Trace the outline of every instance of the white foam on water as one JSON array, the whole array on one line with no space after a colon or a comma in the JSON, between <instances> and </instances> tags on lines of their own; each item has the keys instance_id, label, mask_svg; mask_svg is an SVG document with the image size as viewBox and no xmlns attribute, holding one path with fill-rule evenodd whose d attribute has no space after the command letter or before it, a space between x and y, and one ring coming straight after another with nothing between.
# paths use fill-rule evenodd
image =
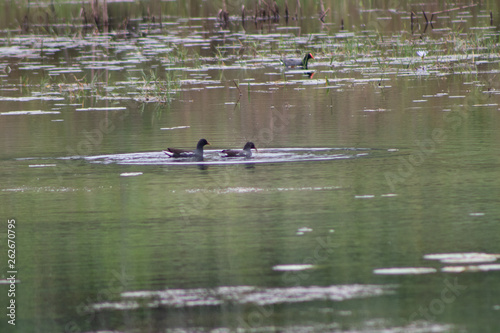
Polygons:
<instances>
[{"instance_id":1,"label":"white foam on water","mask_svg":"<svg viewBox=\"0 0 500 333\"><path fill-rule=\"evenodd\" d=\"M14 111L0 112L0 115L46 115L55 114L59 114L62 112L56 111L48 111L36 110L32 110L30 111Z\"/></svg>"},{"instance_id":2,"label":"white foam on water","mask_svg":"<svg viewBox=\"0 0 500 333\"><path fill-rule=\"evenodd\" d=\"M478 253L474 252L468 252L464 253L446 253L428 254L424 255L424 259L431 260L437 260L443 263L450 264L457 263L472 263L493 262L500 258L499 254Z\"/></svg>"},{"instance_id":3,"label":"white foam on water","mask_svg":"<svg viewBox=\"0 0 500 333\"><path fill-rule=\"evenodd\" d=\"M299 271L306 270L314 268L314 265L308 264L290 264L288 265L277 265L272 268L275 271Z\"/></svg>"},{"instance_id":4,"label":"white foam on water","mask_svg":"<svg viewBox=\"0 0 500 333\"><path fill-rule=\"evenodd\" d=\"M111 111L126 110L126 107L90 107L86 108L77 108L76 111Z\"/></svg>"},{"instance_id":5,"label":"white foam on water","mask_svg":"<svg viewBox=\"0 0 500 333\"><path fill-rule=\"evenodd\" d=\"M374 274L385 275L413 275L426 274L435 273L438 271L434 268L428 267L395 267L391 268L381 268L373 270Z\"/></svg>"},{"instance_id":6,"label":"white foam on water","mask_svg":"<svg viewBox=\"0 0 500 333\"><path fill-rule=\"evenodd\" d=\"M129 177L138 176L144 174L141 172L124 172L126 173L121 173L120 176L123 177Z\"/></svg>"}]
</instances>

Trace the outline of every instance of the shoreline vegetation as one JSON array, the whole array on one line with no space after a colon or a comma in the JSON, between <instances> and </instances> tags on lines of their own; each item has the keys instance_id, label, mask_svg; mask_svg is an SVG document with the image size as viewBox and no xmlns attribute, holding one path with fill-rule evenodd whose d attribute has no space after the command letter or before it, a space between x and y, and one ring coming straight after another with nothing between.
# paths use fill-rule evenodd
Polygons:
<instances>
[{"instance_id":1,"label":"shoreline vegetation","mask_svg":"<svg viewBox=\"0 0 500 333\"><path fill-rule=\"evenodd\" d=\"M395 9L400 2L387 4L387 8L373 9L362 1L355 9L349 8L347 1L321 1L313 6L305 6L304 1L246 1L241 8L229 1L217 1L167 2L155 1L124 2L103 0L80 2L49 1L16 3L0 2L1 13L4 17L0 31L0 54L5 60L0 65L0 69L8 78L18 82L22 90L38 90L42 94L59 91L72 101L104 95L107 87L126 84L127 89L135 91L135 101L169 104L186 83L193 83L183 69L198 70L236 68L243 69L270 66L280 68L280 60L286 57L294 58L310 52L314 55L312 71L306 73L310 79L320 70L322 83L331 88L335 85L338 71L357 71L380 77L379 87L387 77L407 72L423 76L436 76L454 74L477 74L480 70L492 70L500 59L500 35L498 25L498 4L438 5L421 6L418 2L403 2ZM136 72L125 71L126 79L113 74L123 68L125 52L113 47L137 53L133 61L150 62L149 68ZM19 64L19 59L42 59L43 64L36 74L25 75L26 71L13 71ZM70 60L69 51L90 48L93 60L83 59L85 66L78 64L79 60ZM71 66L55 74L46 63L62 61L61 56ZM235 85L240 97L244 94L237 79L227 79L227 85ZM286 74L278 82L287 83ZM248 82L248 92L252 83Z\"/></svg>"},{"instance_id":2,"label":"shoreline vegetation","mask_svg":"<svg viewBox=\"0 0 500 333\"><path fill-rule=\"evenodd\" d=\"M464 17L476 16L484 23L498 27L499 5L493 2L464 4L450 4L444 3L423 5L415 1L394 1L387 3L385 8L369 8L372 4L367 1L362 1L356 6L350 6L350 1L319 1L312 4L304 0L252 1L244 1L241 7L233 1L220 0L207 2L203 1L175 1L163 2L159 0L134 2L106 0L88 0L80 2L52 0L34 2L30 1L16 2L0 1L0 7L3 13L0 29L29 33L41 33L46 29L54 31L57 26L66 25L82 29L95 29L99 32L117 31L130 28L136 20L156 26L161 29L168 29L168 22L177 18L200 18L215 20L222 29L253 23L257 26L261 23L270 23L284 25L297 21L312 19L340 30L349 30L357 26L370 28L373 20L383 20L402 19L408 22L411 31L424 29L424 32L452 16L462 17L463 24L467 21ZM379 23L379 28L385 25Z\"/></svg>"}]
</instances>

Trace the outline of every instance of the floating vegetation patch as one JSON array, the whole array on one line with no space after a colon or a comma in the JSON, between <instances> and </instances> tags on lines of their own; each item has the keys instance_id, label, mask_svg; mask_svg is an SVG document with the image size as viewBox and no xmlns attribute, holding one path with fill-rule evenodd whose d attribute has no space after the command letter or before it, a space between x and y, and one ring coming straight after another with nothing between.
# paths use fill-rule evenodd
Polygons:
<instances>
[{"instance_id":1,"label":"floating vegetation patch","mask_svg":"<svg viewBox=\"0 0 500 333\"><path fill-rule=\"evenodd\" d=\"M476 253L472 252L470 253L440 253L424 255L424 259L431 260L437 260L444 264L480 264L478 265L445 266L441 268L441 272L451 273L474 272L482 272L500 270L500 264L490 264L500 258L500 254ZM438 269L430 267L410 267L406 268L382 268L373 270L375 274L392 275L423 274L434 273L438 271Z\"/></svg>"},{"instance_id":2,"label":"floating vegetation patch","mask_svg":"<svg viewBox=\"0 0 500 333\"><path fill-rule=\"evenodd\" d=\"M203 189L186 189L185 191L188 193L207 193L226 194L235 193L239 194L248 193L253 193L266 191L266 189L253 187L231 187L227 188L224 188L207 190Z\"/></svg>"},{"instance_id":3,"label":"floating vegetation patch","mask_svg":"<svg viewBox=\"0 0 500 333\"><path fill-rule=\"evenodd\" d=\"M128 108L124 107L89 107L87 108L77 108L76 111L116 111L125 110Z\"/></svg>"},{"instance_id":4,"label":"floating vegetation patch","mask_svg":"<svg viewBox=\"0 0 500 333\"><path fill-rule=\"evenodd\" d=\"M251 286L224 286L215 288L179 289L170 289L158 291L131 291L120 294L124 300L117 302L110 302L98 303L91 305L94 310L105 310L109 309L120 310L137 309L143 307L149 308L168 307L174 307L178 308L208 306L219 306L225 304L245 304L268 305L288 303L298 303L324 300L337 301L380 296L393 293L395 286L391 285L368 285L355 284L351 285L336 285L324 287L320 286L277 288L262 288Z\"/></svg>"},{"instance_id":5,"label":"floating vegetation patch","mask_svg":"<svg viewBox=\"0 0 500 333\"><path fill-rule=\"evenodd\" d=\"M483 216L486 214L481 212L476 212L474 213L469 213L469 216L480 217L478 216Z\"/></svg>"},{"instance_id":6,"label":"floating vegetation patch","mask_svg":"<svg viewBox=\"0 0 500 333\"><path fill-rule=\"evenodd\" d=\"M375 195L369 194L365 194L367 195L355 195L355 198L358 199L370 199L375 198Z\"/></svg>"},{"instance_id":7,"label":"floating vegetation patch","mask_svg":"<svg viewBox=\"0 0 500 333\"><path fill-rule=\"evenodd\" d=\"M302 227L298 229L296 234L299 235L300 235L304 234L308 232L312 232L313 230L312 228L306 227Z\"/></svg>"},{"instance_id":8,"label":"floating vegetation patch","mask_svg":"<svg viewBox=\"0 0 500 333\"><path fill-rule=\"evenodd\" d=\"M189 126L176 126L174 127L164 128L160 128L160 130L169 130L182 129L186 129L191 127Z\"/></svg>"},{"instance_id":9,"label":"floating vegetation patch","mask_svg":"<svg viewBox=\"0 0 500 333\"><path fill-rule=\"evenodd\" d=\"M273 270L276 271L297 271L308 270L314 268L314 265L308 264L291 264L287 265L279 265L273 266Z\"/></svg>"},{"instance_id":10,"label":"floating vegetation patch","mask_svg":"<svg viewBox=\"0 0 500 333\"><path fill-rule=\"evenodd\" d=\"M202 189L198 188L194 189L186 189L185 191L188 193L203 193L226 194L230 194L234 193L238 194L251 193L263 192L300 191L323 191L336 190L341 189L341 187L333 186L325 186L323 187L306 187L270 188L246 187L233 187L210 189ZM299 232L303 233L303 231L297 231Z\"/></svg>"},{"instance_id":11,"label":"floating vegetation patch","mask_svg":"<svg viewBox=\"0 0 500 333\"><path fill-rule=\"evenodd\" d=\"M81 188L63 187L57 187L49 186L43 187L23 186L19 186L21 187L16 187L1 189L2 192L38 192L36 193L45 192L81 192L79 191L88 192L93 191L89 188L85 187Z\"/></svg>"},{"instance_id":12,"label":"floating vegetation patch","mask_svg":"<svg viewBox=\"0 0 500 333\"><path fill-rule=\"evenodd\" d=\"M15 116L24 115L45 115L56 114L60 114L60 112L58 111L46 111L38 110L35 110L31 111L14 111L0 112L0 115L17 115Z\"/></svg>"},{"instance_id":13,"label":"floating vegetation patch","mask_svg":"<svg viewBox=\"0 0 500 333\"><path fill-rule=\"evenodd\" d=\"M0 101L24 102L35 101L37 100L42 101L62 101L66 98L63 97L50 95L43 96L39 95L40 96L32 96L16 97L12 97L0 96Z\"/></svg>"},{"instance_id":14,"label":"floating vegetation patch","mask_svg":"<svg viewBox=\"0 0 500 333\"><path fill-rule=\"evenodd\" d=\"M144 174L141 172L128 172L124 173L121 173L120 176L123 177L131 177L138 176Z\"/></svg>"},{"instance_id":15,"label":"floating vegetation patch","mask_svg":"<svg viewBox=\"0 0 500 333\"><path fill-rule=\"evenodd\" d=\"M435 273L438 271L434 268L430 267L396 267L392 268L381 268L373 270L374 274L385 275L413 275L428 274Z\"/></svg>"},{"instance_id":16,"label":"floating vegetation patch","mask_svg":"<svg viewBox=\"0 0 500 333\"><path fill-rule=\"evenodd\" d=\"M471 252L473 253L446 253L430 254L424 255L424 259L431 260L437 260L441 262L446 264L469 263L478 263L493 262L500 258L500 254L477 253Z\"/></svg>"},{"instance_id":17,"label":"floating vegetation patch","mask_svg":"<svg viewBox=\"0 0 500 333\"><path fill-rule=\"evenodd\" d=\"M500 264L482 264L481 265L477 265L455 266L446 266L442 268L442 272L453 273L476 272L500 271Z\"/></svg>"},{"instance_id":18,"label":"floating vegetation patch","mask_svg":"<svg viewBox=\"0 0 500 333\"><path fill-rule=\"evenodd\" d=\"M58 165L54 164L36 164L32 165L29 165L30 168L38 168L51 167L55 167Z\"/></svg>"},{"instance_id":19,"label":"floating vegetation patch","mask_svg":"<svg viewBox=\"0 0 500 333\"><path fill-rule=\"evenodd\" d=\"M408 323L407 325L395 326L390 320L374 319L369 320L362 321L357 324L355 328L350 328L347 332L345 329L347 325L334 322L326 324L320 323L312 323L297 325L280 325L274 324L267 326L261 326L253 325L251 329L252 333L270 333L279 332L302 333L320 332L335 333L343 332L354 333L430 333L437 333L456 332L457 328L454 325L428 322L423 320L416 322ZM179 327L171 329L166 328L165 333L199 333L204 332L223 333L237 331L245 332L249 325L245 323L236 329L233 327L219 327L215 330L208 327L187 328ZM339 311L339 314L350 315L350 311L343 312Z\"/></svg>"}]
</instances>

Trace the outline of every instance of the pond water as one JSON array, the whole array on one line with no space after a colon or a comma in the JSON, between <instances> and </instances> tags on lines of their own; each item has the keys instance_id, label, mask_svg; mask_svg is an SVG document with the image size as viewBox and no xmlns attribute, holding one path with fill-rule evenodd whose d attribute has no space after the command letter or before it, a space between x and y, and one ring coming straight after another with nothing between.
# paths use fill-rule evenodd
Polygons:
<instances>
[{"instance_id":1,"label":"pond water","mask_svg":"<svg viewBox=\"0 0 500 333\"><path fill-rule=\"evenodd\" d=\"M56 4L51 22L44 13L51 6L30 8L30 25L21 25L24 10L2 2L3 13L11 13L0 34L0 149L2 239L8 240L8 221L15 221L15 266L8 267L7 246L3 246L0 279L4 309L15 299L15 327L8 322L8 308L0 321L1 332L497 332L500 323L500 85L499 4L445 5L399 2L390 6L364 1L358 3L325 1L328 12L323 25L317 18L317 7L304 5L300 19L255 22L249 13L244 26L234 6L227 26L215 19L220 2L152 2L148 8L144 3L110 2L110 27L107 33L78 17L81 3ZM203 161L170 158L162 152L169 147L193 149L200 138L208 139ZM222 157L222 149L241 149L248 140L258 147L250 159ZM282 67L280 58L302 58L308 51L314 55L306 69ZM152 7L163 12L162 23L141 17ZM425 24L422 10L437 14L432 26ZM125 25L121 19L136 12ZM14 287L16 296L4 296ZM13 273L17 283L9 284Z\"/></svg>"}]
</instances>

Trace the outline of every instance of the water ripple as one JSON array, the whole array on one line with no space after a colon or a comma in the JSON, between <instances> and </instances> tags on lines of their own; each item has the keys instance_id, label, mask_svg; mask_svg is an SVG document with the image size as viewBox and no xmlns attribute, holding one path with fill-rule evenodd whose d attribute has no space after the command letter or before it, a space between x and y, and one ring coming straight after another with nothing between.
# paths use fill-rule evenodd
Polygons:
<instances>
[{"instance_id":1,"label":"water ripple","mask_svg":"<svg viewBox=\"0 0 500 333\"><path fill-rule=\"evenodd\" d=\"M145 152L118 154L91 156L83 156L83 158L91 163L106 164L114 163L128 165L205 165L222 164L226 165L233 164L249 164L272 163L294 162L305 161L319 161L349 159L368 155L370 150L365 148L361 149L349 148L269 148L265 149L259 149L259 153L254 153L251 159L239 158L227 158L223 157L220 150L205 150L204 161L192 161L188 159L181 159L169 158L162 152Z\"/></svg>"}]
</instances>

